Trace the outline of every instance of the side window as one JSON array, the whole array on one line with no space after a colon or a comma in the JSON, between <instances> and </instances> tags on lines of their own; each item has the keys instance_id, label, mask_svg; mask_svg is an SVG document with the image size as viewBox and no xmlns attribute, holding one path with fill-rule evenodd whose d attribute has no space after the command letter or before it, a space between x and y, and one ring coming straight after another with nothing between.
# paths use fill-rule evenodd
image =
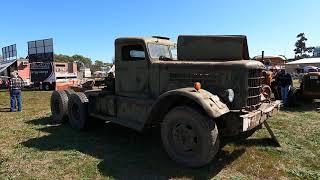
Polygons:
<instances>
[{"instance_id":1,"label":"side window","mask_svg":"<svg viewBox=\"0 0 320 180\"><path fill-rule=\"evenodd\" d=\"M123 46L122 49L122 60L125 61L132 61L141 60L145 60L145 53L144 49L142 45L126 45L128 46Z\"/></svg>"}]
</instances>

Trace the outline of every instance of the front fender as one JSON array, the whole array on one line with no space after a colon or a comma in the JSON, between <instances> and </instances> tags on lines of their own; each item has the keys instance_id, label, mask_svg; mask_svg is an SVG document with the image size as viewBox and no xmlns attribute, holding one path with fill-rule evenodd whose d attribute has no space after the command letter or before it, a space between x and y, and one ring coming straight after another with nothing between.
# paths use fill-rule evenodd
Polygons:
<instances>
[{"instance_id":1,"label":"front fender","mask_svg":"<svg viewBox=\"0 0 320 180\"><path fill-rule=\"evenodd\" d=\"M170 103L174 99L176 99L171 97L176 97L187 98L192 100L202 107L209 117L213 119L217 118L229 112L230 111L226 104L225 104L221 102L219 97L205 90L201 89L198 91L193 88L180 88L182 89L177 89L166 92L160 96L151 109L155 110L158 108L162 108L160 107L166 104L162 102L166 102Z\"/></svg>"}]
</instances>

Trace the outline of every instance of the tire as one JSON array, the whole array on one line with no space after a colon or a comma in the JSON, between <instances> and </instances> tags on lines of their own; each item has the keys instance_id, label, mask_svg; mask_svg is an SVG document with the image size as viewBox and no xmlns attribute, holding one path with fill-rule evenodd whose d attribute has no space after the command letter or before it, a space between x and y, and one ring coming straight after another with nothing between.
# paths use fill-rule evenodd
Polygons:
<instances>
[{"instance_id":1,"label":"tire","mask_svg":"<svg viewBox=\"0 0 320 180\"><path fill-rule=\"evenodd\" d=\"M185 106L178 106L173 109L165 116L164 120L161 125L161 136L163 145L170 158L177 162L179 164L189 167L200 167L205 165L209 163L214 157L218 151L219 147L219 143L218 130L216 125L214 121L203 114L189 107Z\"/></svg>"},{"instance_id":2,"label":"tire","mask_svg":"<svg viewBox=\"0 0 320 180\"><path fill-rule=\"evenodd\" d=\"M70 95L69 99L68 108L68 112L69 122L72 128L78 130L85 130L88 126L88 100L87 96L83 93L82 92L78 92Z\"/></svg>"},{"instance_id":3,"label":"tire","mask_svg":"<svg viewBox=\"0 0 320 180\"><path fill-rule=\"evenodd\" d=\"M45 84L44 87L44 89L45 91L49 91L51 88L49 84Z\"/></svg>"},{"instance_id":4,"label":"tire","mask_svg":"<svg viewBox=\"0 0 320 180\"><path fill-rule=\"evenodd\" d=\"M67 89L63 91L68 95L66 96L70 97L70 95L76 93L73 89Z\"/></svg>"},{"instance_id":5,"label":"tire","mask_svg":"<svg viewBox=\"0 0 320 180\"><path fill-rule=\"evenodd\" d=\"M289 90L288 97L288 106L292 107L297 105L297 98L298 92L297 88L293 87Z\"/></svg>"},{"instance_id":6,"label":"tire","mask_svg":"<svg viewBox=\"0 0 320 180\"><path fill-rule=\"evenodd\" d=\"M68 107L68 98L67 94L63 91L53 91L52 95L51 96L51 104L52 120L51 118L52 123L61 123L65 121L67 117Z\"/></svg>"}]
</instances>

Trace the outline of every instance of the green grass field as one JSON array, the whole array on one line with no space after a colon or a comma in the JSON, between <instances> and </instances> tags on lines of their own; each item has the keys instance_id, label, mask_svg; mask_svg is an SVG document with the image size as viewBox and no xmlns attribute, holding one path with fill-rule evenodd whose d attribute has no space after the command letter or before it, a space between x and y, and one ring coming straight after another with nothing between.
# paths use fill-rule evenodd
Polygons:
<instances>
[{"instance_id":1,"label":"green grass field","mask_svg":"<svg viewBox=\"0 0 320 180\"><path fill-rule=\"evenodd\" d=\"M0 179L14 178L23 179L123 179L165 179L169 178L194 179L208 179L212 178L221 179L258 179L273 178L320 179L320 113L316 112L316 104L310 104L284 110L268 121L281 143L281 147L275 147L264 127L247 140L239 142L228 143L224 145L212 163L202 168L196 169L190 169L181 167L169 159L162 147L158 128L142 134L110 123L85 132L78 132L70 128L68 124L54 125L49 125L50 113L49 100L51 92L35 92L29 91L23 93L23 112L8 113L9 97L5 92L0 92Z\"/></svg>"}]
</instances>

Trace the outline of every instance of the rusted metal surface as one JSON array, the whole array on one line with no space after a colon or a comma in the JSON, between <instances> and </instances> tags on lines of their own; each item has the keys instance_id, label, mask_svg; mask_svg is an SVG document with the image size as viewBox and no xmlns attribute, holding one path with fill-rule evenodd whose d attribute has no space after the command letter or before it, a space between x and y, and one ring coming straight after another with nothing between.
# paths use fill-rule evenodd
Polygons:
<instances>
[{"instance_id":1,"label":"rusted metal surface","mask_svg":"<svg viewBox=\"0 0 320 180\"><path fill-rule=\"evenodd\" d=\"M247 131L256 127L261 124L270 117L278 112L280 108L280 101L273 101L275 102L266 103L262 103L259 109L249 112L247 114L239 116L241 117L243 122L243 126L242 131Z\"/></svg>"},{"instance_id":2,"label":"rusted metal surface","mask_svg":"<svg viewBox=\"0 0 320 180\"><path fill-rule=\"evenodd\" d=\"M260 124L267 118L266 114L260 113L260 118L257 112L259 112L264 103L261 103L261 98L262 72L265 68L263 64L257 61L248 60L249 56L247 44L247 40L245 36L180 36L178 40L178 59L174 60L169 58L165 59L158 57L153 57L150 53L149 44L154 44L173 47L174 43L167 39L135 37L130 38L120 38L115 41L115 72L116 72L114 92L110 92L110 95L99 95L92 98L93 115L94 113L120 119L122 124L128 121L128 124L134 124L134 129L138 129L155 120L159 121L170 108L176 104L192 101L200 106L213 119L217 118L232 111L248 111L251 119L246 125L248 130ZM233 102L228 102L226 96L226 89L232 89L234 93L234 98ZM200 82L203 90L195 93L193 86L195 82ZM233 116L238 121L242 121L243 117L237 116ZM137 53L136 56L132 56L131 52ZM105 106L101 109L99 106ZM191 52L191 49L196 49Z\"/></svg>"},{"instance_id":3,"label":"rusted metal surface","mask_svg":"<svg viewBox=\"0 0 320 180\"><path fill-rule=\"evenodd\" d=\"M120 38L115 41L115 78L111 77L105 81L108 87L98 91L92 90L84 92L89 101L82 107L86 107L90 116L115 123L140 131L147 127L161 126L161 138L165 148L171 158L177 162L190 167L200 167L210 162L218 151L219 145L218 137L237 135L246 131L258 129L271 116L279 110L280 102L261 101L261 93L264 65L260 62L249 60L246 36L180 36L178 44L178 59L174 59L170 51L174 43L165 38ZM174 140L179 137L183 142L187 142L186 146L179 146L178 149L184 148L178 153L174 153L172 147L182 142ZM82 112L81 121L87 123ZM189 153L191 145L196 153ZM265 123L272 136L274 136L269 126ZM177 131L185 131L186 133L177 133ZM178 143L169 144L172 140ZM180 156L185 154L189 156ZM189 141L185 141L187 137Z\"/></svg>"},{"instance_id":4,"label":"rusted metal surface","mask_svg":"<svg viewBox=\"0 0 320 180\"><path fill-rule=\"evenodd\" d=\"M229 112L229 109L226 104L222 103L218 96L214 95L211 93L203 89L197 90L193 88L180 88L182 89L177 89L168 91L160 96L157 100L153 105L153 109L161 108L162 104L161 103L169 98L176 96L179 96L184 98L187 99L187 98L192 100L202 107L210 118L214 119L219 117Z\"/></svg>"}]
</instances>

